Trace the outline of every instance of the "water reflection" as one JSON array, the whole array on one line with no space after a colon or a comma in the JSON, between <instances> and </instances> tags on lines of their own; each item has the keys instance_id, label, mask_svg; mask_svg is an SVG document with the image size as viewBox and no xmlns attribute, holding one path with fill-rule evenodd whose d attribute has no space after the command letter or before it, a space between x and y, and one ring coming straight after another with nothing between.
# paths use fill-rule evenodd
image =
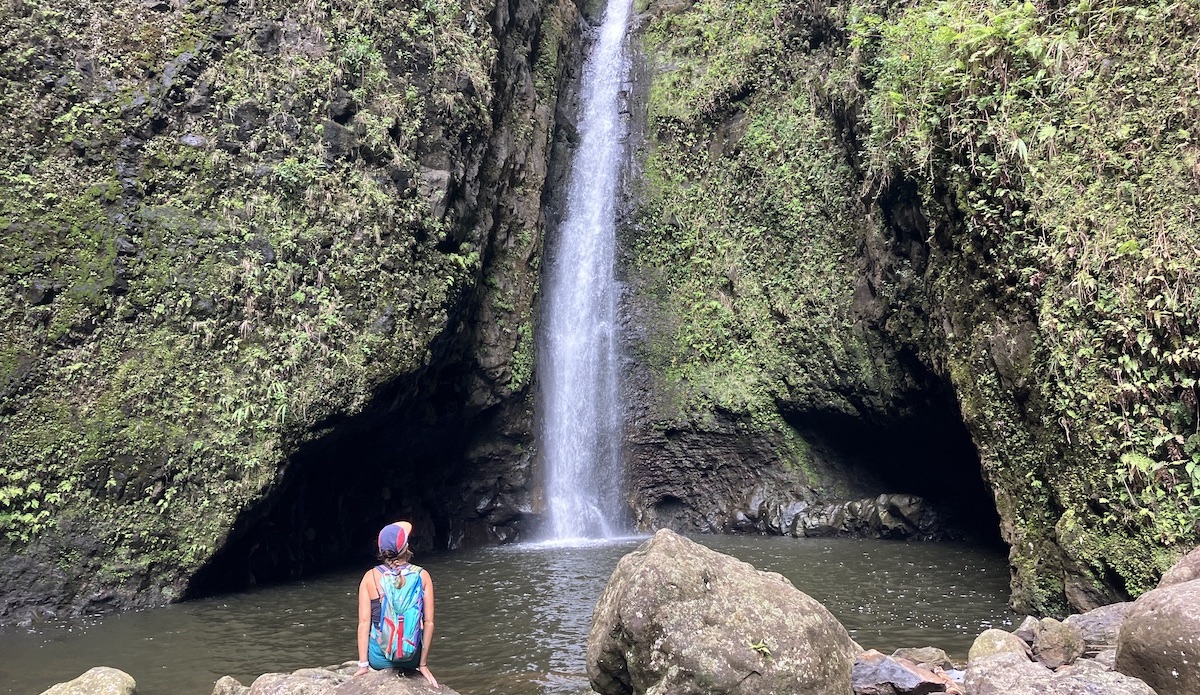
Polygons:
<instances>
[{"instance_id":1,"label":"water reflection","mask_svg":"<svg viewBox=\"0 0 1200 695\"><path fill-rule=\"evenodd\" d=\"M363 568L306 581L137 613L116 615L84 625L44 627L36 632L0 632L0 693L31 695L76 676L92 665L110 665L134 675L140 695L208 695L218 677L229 673L247 685L259 674L355 659L355 590ZM483 549L417 560L433 574L437 595L437 632L429 663L440 681L465 694L563 695L589 692L585 672L586 639L595 602L617 561L643 539L628 539L587 546L535 545ZM697 538L709 546L785 576L829 608L864 647L888 651L901 646L938 645L962 659L977 633L988 626L1011 627L1011 616L1006 609L1008 572L1002 552L949 544L718 536Z\"/></svg>"}]
</instances>

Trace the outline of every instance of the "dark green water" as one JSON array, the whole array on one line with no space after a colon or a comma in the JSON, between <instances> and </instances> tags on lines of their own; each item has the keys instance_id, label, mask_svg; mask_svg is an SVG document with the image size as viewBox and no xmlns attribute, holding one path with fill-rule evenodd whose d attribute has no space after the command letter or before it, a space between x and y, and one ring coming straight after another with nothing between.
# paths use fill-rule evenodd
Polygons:
<instances>
[{"instance_id":1,"label":"dark green water","mask_svg":"<svg viewBox=\"0 0 1200 695\"><path fill-rule=\"evenodd\" d=\"M0 632L0 693L35 695L96 665L114 666L135 676L140 695L208 695L219 676L232 675L247 685L259 674L355 660L355 592L361 570L286 585L73 624ZM509 695L588 693L584 661L591 611L617 560L642 542L638 539L588 547L507 546L416 559L433 575L437 601L437 635L428 663L439 680L466 695L490 693ZM767 570L779 572L832 611L862 646L888 652L902 646L937 646L962 659L978 632L993 626L1009 628L1013 617L1006 607L1008 573L1002 551L964 545L767 537L707 536L696 540Z\"/></svg>"}]
</instances>

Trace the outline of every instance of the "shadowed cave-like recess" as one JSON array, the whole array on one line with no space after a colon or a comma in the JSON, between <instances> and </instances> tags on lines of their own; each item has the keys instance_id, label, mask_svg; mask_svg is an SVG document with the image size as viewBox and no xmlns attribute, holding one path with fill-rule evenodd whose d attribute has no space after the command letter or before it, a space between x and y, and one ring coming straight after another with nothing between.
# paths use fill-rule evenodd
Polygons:
<instances>
[{"instance_id":1,"label":"shadowed cave-like recess","mask_svg":"<svg viewBox=\"0 0 1200 695\"><path fill-rule=\"evenodd\" d=\"M788 421L811 443L814 457L835 462L861 484L878 493L912 494L922 497L942 515L948 538L959 538L989 544L1001 544L1000 521L992 491L983 479L979 455L951 394L940 388L934 388L922 393L923 402L913 402L903 413L877 418L854 417L834 412L806 412L787 415Z\"/></svg>"},{"instance_id":2,"label":"shadowed cave-like recess","mask_svg":"<svg viewBox=\"0 0 1200 695\"><path fill-rule=\"evenodd\" d=\"M506 441L506 434L497 431L497 421L503 414L501 405L470 418L462 417L464 399L458 388L460 374L441 378L428 397L418 397L397 387L376 399L374 406L360 416L329 424L327 434L301 446L289 460L276 485L242 515L224 546L191 581L186 599L295 579L348 566L370 564L375 554L375 533L384 525L398 519L411 519L416 527L412 540L417 553L508 540L505 534L516 535L529 522L522 514L492 511L481 518L472 499L489 493L478 491L477 475L464 477L474 466L481 475L492 475L490 460L468 462L473 443L484 439ZM396 407L404 403L416 403L420 406ZM490 484L503 477L502 473L493 476Z\"/></svg>"}]
</instances>

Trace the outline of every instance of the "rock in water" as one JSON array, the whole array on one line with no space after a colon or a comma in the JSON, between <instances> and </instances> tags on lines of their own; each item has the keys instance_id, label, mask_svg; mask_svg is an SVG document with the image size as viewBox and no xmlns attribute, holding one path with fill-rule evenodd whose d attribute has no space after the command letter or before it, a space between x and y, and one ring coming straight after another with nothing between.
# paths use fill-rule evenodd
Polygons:
<instances>
[{"instance_id":1,"label":"rock in water","mask_svg":"<svg viewBox=\"0 0 1200 695\"><path fill-rule=\"evenodd\" d=\"M668 530L660 530L652 539L622 559L609 580L595 610L588 642L587 671L593 688L604 695L656 693L675 695L851 695L851 670L857 652L846 630L820 603L796 589L782 575L758 571L750 565L704 547Z\"/></svg>"},{"instance_id":2,"label":"rock in water","mask_svg":"<svg viewBox=\"0 0 1200 695\"><path fill-rule=\"evenodd\" d=\"M1195 695L1200 692L1200 579L1151 590L1138 598L1127 611L1119 632L1115 668L1119 671L1141 679L1155 689L1159 695Z\"/></svg>"},{"instance_id":3,"label":"rock in water","mask_svg":"<svg viewBox=\"0 0 1200 695\"><path fill-rule=\"evenodd\" d=\"M132 676L115 668L105 667L95 667L73 680L55 685L43 692L42 695L133 695L136 691L136 683Z\"/></svg>"}]
</instances>

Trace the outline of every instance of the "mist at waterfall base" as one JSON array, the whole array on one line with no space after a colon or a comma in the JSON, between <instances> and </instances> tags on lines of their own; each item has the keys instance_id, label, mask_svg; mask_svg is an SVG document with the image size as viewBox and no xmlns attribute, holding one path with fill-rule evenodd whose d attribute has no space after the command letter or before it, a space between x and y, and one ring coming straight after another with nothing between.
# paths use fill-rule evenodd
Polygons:
<instances>
[{"instance_id":1,"label":"mist at waterfall base","mask_svg":"<svg viewBox=\"0 0 1200 695\"><path fill-rule=\"evenodd\" d=\"M365 567L306 580L135 613L112 615L87 623L0 631L0 694L33 695L100 664L119 668L136 677L139 695L209 695L217 678L230 674L247 686L260 674L329 665L355 659L356 589ZM618 559L638 546L638 540L571 547L524 545L483 548L415 559L434 577L437 601L437 628L428 663L440 682L466 695L559 695L589 693L585 669L586 645L592 611ZM842 539L795 539L786 537L698 536L693 540L756 565L759 570L779 572L830 609L864 648L889 652L903 646L938 646L963 661L974 637L989 626L1011 629L1013 615L1007 610L1008 572L1003 550L961 544Z\"/></svg>"},{"instance_id":2,"label":"mist at waterfall base","mask_svg":"<svg viewBox=\"0 0 1200 695\"><path fill-rule=\"evenodd\" d=\"M564 219L548 242L550 257L543 284L544 311L539 328L539 438L546 474L547 527L542 535L549 540L612 538L622 532L625 505L621 498L622 473L621 450L622 413L618 390L617 300L619 292L615 275L617 191L625 163L628 126L621 107L622 87L628 73L625 39L631 1L611 0L585 63L581 85L580 138L568 178Z\"/></svg>"}]
</instances>

